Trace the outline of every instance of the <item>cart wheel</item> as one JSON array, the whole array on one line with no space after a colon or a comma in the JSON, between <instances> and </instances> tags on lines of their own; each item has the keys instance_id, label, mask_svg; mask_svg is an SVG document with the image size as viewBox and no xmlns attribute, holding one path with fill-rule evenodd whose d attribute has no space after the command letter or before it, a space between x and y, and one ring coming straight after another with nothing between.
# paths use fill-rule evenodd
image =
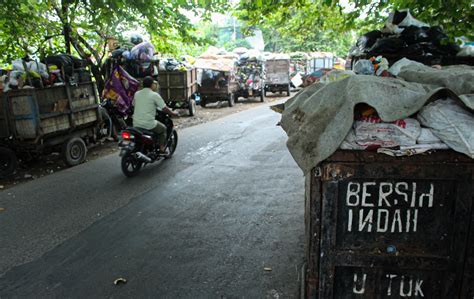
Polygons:
<instances>
[{"instance_id":1,"label":"cart wheel","mask_svg":"<svg viewBox=\"0 0 474 299\"><path fill-rule=\"evenodd\" d=\"M290 96L290 86L288 86L287 89L287 96Z\"/></svg>"},{"instance_id":2,"label":"cart wheel","mask_svg":"<svg viewBox=\"0 0 474 299\"><path fill-rule=\"evenodd\" d=\"M229 96L228 101L229 107L233 107L235 102L235 96L232 92Z\"/></svg>"},{"instance_id":3,"label":"cart wheel","mask_svg":"<svg viewBox=\"0 0 474 299\"><path fill-rule=\"evenodd\" d=\"M8 148L2 147L0 147L0 177L6 177L14 174L14 172L17 166L17 160L16 156L14 152Z\"/></svg>"},{"instance_id":4,"label":"cart wheel","mask_svg":"<svg viewBox=\"0 0 474 299\"><path fill-rule=\"evenodd\" d=\"M201 107L205 108L207 103L206 104L206 99L205 98L201 98L200 103Z\"/></svg>"},{"instance_id":5,"label":"cart wheel","mask_svg":"<svg viewBox=\"0 0 474 299\"><path fill-rule=\"evenodd\" d=\"M261 102L265 102L265 100L264 91L262 90L260 90L260 100Z\"/></svg>"},{"instance_id":6,"label":"cart wheel","mask_svg":"<svg viewBox=\"0 0 474 299\"><path fill-rule=\"evenodd\" d=\"M194 99L190 99L188 103L188 106L189 116L194 116L196 112L196 103Z\"/></svg>"},{"instance_id":7,"label":"cart wheel","mask_svg":"<svg viewBox=\"0 0 474 299\"><path fill-rule=\"evenodd\" d=\"M74 166L84 162L85 159L87 154L87 148L85 142L80 138L75 137L70 139L63 145L63 157L67 165L72 166Z\"/></svg>"}]
</instances>

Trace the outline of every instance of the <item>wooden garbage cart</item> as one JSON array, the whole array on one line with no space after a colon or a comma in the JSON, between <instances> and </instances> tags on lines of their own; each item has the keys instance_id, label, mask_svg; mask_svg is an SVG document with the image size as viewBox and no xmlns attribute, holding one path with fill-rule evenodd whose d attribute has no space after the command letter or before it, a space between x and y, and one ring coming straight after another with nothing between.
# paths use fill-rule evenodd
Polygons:
<instances>
[{"instance_id":1,"label":"wooden garbage cart","mask_svg":"<svg viewBox=\"0 0 474 299\"><path fill-rule=\"evenodd\" d=\"M265 82L265 88L264 95L267 96L267 92L278 93L282 94L282 92L286 92L289 97L290 93L290 59L270 59L265 62L265 69L266 73Z\"/></svg>"},{"instance_id":2,"label":"wooden garbage cart","mask_svg":"<svg viewBox=\"0 0 474 299\"><path fill-rule=\"evenodd\" d=\"M196 106L195 95L197 91L197 70L194 68L183 71L160 71L158 77L159 86L160 90L160 94L167 104L172 108L181 108L188 109L190 116L194 116L196 112Z\"/></svg>"},{"instance_id":3,"label":"wooden garbage cart","mask_svg":"<svg viewBox=\"0 0 474 299\"><path fill-rule=\"evenodd\" d=\"M12 90L2 95L0 103L0 176L7 176L13 173L17 164L17 156L24 156L33 157L60 148L65 161L68 165L73 166L81 163L85 160L87 152L86 144L96 140L99 129L100 117L98 107L98 96L95 82L87 82L74 85L63 85L44 88Z\"/></svg>"},{"instance_id":4,"label":"wooden garbage cart","mask_svg":"<svg viewBox=\"0 0 474 299\"><path fill-rule=\"evenodd\" d=\"M221 101L227 101L230 107L234 106L235 100L235 94L239 90L239 86L235 79L234 72L212 71L213 72L219 73L218 77L219 77L216 81L210 80L203 80L201 84L198 88L199 93L201 98L200 100L200 104L203 108L209 103Z\"/></svg>"},{"instance_id":5,"label":"wooden garbage cart","mask_svg":"<svg viewBox=\"0 0 474 299\"><path fill-rule=\"evenodd\" d=\"M451 150L438 151L429 155L419 155L404 157L393 157L366 151L348 151L338 150L312 170L306 178L306 201L305 208L307 269L306 274L306 298L474 298L474 224L473 193L474 164L472 159Z\"/></svg>"}]
</instances>

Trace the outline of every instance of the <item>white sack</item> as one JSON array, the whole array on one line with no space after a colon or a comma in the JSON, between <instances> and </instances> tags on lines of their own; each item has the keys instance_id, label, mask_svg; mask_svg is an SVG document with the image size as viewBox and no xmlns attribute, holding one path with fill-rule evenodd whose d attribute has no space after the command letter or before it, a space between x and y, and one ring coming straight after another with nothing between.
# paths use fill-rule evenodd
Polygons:
<instances>
[{"instance_id":1,"label":"white sack","mask_svg":"<svg viewBox=\"0 0 474 299\"><path fill-rule=\"evenodd\" d=\"M474 114L462 107L453 100L449 99L447 100L439 100L429 104L421 109L418 115L418 120L425 126L431 128L433 133L445 143L456 151L466 154L471 158L474 158Z\"/></svg>"},{"instance_id":2,"label":"white sack","mask_svg":"<svg viewBox=\"0 0 474 299\"><path fill-rule=\"evenodd\" d=\"M406 118L407 119L400 120L390 123L378 122L380 123L372 122L371 120L355 121L354 126L355 135L357 144L367 147L373 146L386 147L406 146L415 145L422 128L416 119Z\"/></svg>"},{"instance_id":3,"label":"white sack","mask_svg":"<svg viewBox=\"0 0 474 299\"><path fill-rule=\"evenodd\" d=\"M420 144L438 144L443 142L436 136L433 133L430 128L421 128L421 132L419 138L418 136L417 143Z\"/></svg>"}]
</instances>

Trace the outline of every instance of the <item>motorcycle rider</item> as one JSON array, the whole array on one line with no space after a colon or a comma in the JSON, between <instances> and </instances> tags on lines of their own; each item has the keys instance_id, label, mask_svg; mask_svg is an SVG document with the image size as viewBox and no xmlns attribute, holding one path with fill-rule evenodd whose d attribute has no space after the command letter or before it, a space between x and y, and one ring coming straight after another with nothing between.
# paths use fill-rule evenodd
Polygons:
<instances>
[{"instance_id":1,"label":"motorcycle rider","mask_svg":"<svg viewBox=\"0 0 474 299\"><path fill-rule=\"evenodd\" d=\"M143 89L135 93L133 101L134 110L133 117L133 126L139 128L149 130L155 133L159 136L159 141L160 153L165 154L166 152L166 126L155 119L157 109L164 112L173 117L180 116L171 110L166 104L158 92L158 83L150 76L148 76L143 79Z\"/></svg>"}]
</instances>

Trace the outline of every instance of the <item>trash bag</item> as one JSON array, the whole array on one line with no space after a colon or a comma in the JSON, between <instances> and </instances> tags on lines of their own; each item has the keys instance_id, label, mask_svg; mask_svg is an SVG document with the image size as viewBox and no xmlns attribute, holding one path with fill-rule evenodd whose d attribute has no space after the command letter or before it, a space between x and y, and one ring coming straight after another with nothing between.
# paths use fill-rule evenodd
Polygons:
<instances>
[{"instance_id":1,"label":"trash bag","mask_svg":"<svg viewBox=\"0 0 474 299\"><path fill-rule=\"evenodd\" d=\"M360 51L364 53L366 53L375 43L378 39L382 37L382 32L378 30L373 30L363 35L358 39L356 44Z\"/></svg>"},{"instance_id":2,"label":"trash bag","mask_svg":"<svg viewBox=\"0 0 474 299\"><path fill-rule=\"evenodd\" d=\"M46 64L51 65L55 65L59 68L64 68L64 71L67 76L72 76L75 68L84 68L86 65L86 61L84 60L71 55L65 54L57 54L59 55L54 55L46 57L45 62Z\"/></svg>"},{"instance_id":3,"label":"trash bag","mask_svg":"<svg viewBox=\"0 0 474 299\"><path fill-rule=\"evenodd\" d=\"M147 42L142 42L142 43L135 45L130 51L132 60L133 59L146 60L150 60L153 58L154 52L155 51L154 47L151 43Z\"/></svg>"},{"instance_id":4,"label":"trash bag","mask_svg":"<svg viewBox=\"0 0 474 299\"><path fill-rule=\"evenodd\" d=\"M136 33L135 33L130 36L130 42L135 45L137 45L143 42L144 41L142 36L140 34Z\"/></svg>"},{"instance_id":5,"label":"trash bag","mask_svg":"<svg viewBox=\"0 0 474 299\"><path fill-rule=\"evenodd\" d=\"M397 53L403 51L401 50L407 47L407 43L403 40L401 38L395 37L388 37L386 38L381 38L376 41L374 45L370 48L369 53L377 54L382 53Z\"/></svg>"},{"instance_id":6,"label":"trash bag","mask_svg":"<svg viewBox=\"0 0 474 299\"><path fill-rule=\"evenodd\" d=\"M455 43L451 42L449 38L443 31L441 27L437 26L432 26L428 31L429 40L443 55L454 56L460 51L460 46Z\"/></svg>"},{"instance_id":7,"label":"trash bag","mask_svg":"<svg viewBox=\"0 0 474 299\"><path fill-rule=\"evenodd\" d=\"M419 27L429 27L429 25L425 23L420 21L413 17L408 9L404 9L400 11L396 10L390 14L387 23L392 24L398 25L400 27L416 26Z\"/></svg>"},{"instance_id":8,"label":"trash bag","mask_svg":"<svg viewBox=\"0 0 474 299\"><path fill-rule=\"evenodd\" d=\"M430 37L428 33L429 29L428 27L420 27L412 25L404 29L401 34L401 38L409 45L415 44L421 42L426 42L430 40Z\"/></svg>"},{"instance_id":9,"label":"trash bag","mask_svg":"<svg viewBox=\"0 0 474 299\"><path fill-rule=\"evenodd\" d=\"M466 154L471 158L474 158L474 114L463 107L455 101L451 99L439 100L429 104L420 110L417 117L421 124L431 129L434 134L442 141L456 151Z\"/></svg>"},{"instance_id":10,"label":"trash bag","mask_svg":"<svg viewBox=\"0 0 474 299\"><path fill-rule=\"evenodd\" d=\"M462 48L460 52L458 52L457 56L466 57L474 57L474 46L466 46Z\"/></svg>"},{"instance_id":11,"label":"trash bag","mask_svg":"<svg viewBox=\"0 0 474 299\"><path fill-rule=\"evenodd\" d=\"M115 50L110 54L112 54L112 58L118 59L122 57L122 54L127 50L125 49L120 49L120 48Z\"/></svg>"},{"instance_id":12,"label":"trash bag","mask_svg":"<svg viewBox=\"0 0 474 299\"><path fill-rule=\"evenodd\" d=\"M353 70L356 74L363 75L374 75L375 71L372 61L364 59L360 60L358 60L355 64Z\"/></svg>"}]
</instances>

